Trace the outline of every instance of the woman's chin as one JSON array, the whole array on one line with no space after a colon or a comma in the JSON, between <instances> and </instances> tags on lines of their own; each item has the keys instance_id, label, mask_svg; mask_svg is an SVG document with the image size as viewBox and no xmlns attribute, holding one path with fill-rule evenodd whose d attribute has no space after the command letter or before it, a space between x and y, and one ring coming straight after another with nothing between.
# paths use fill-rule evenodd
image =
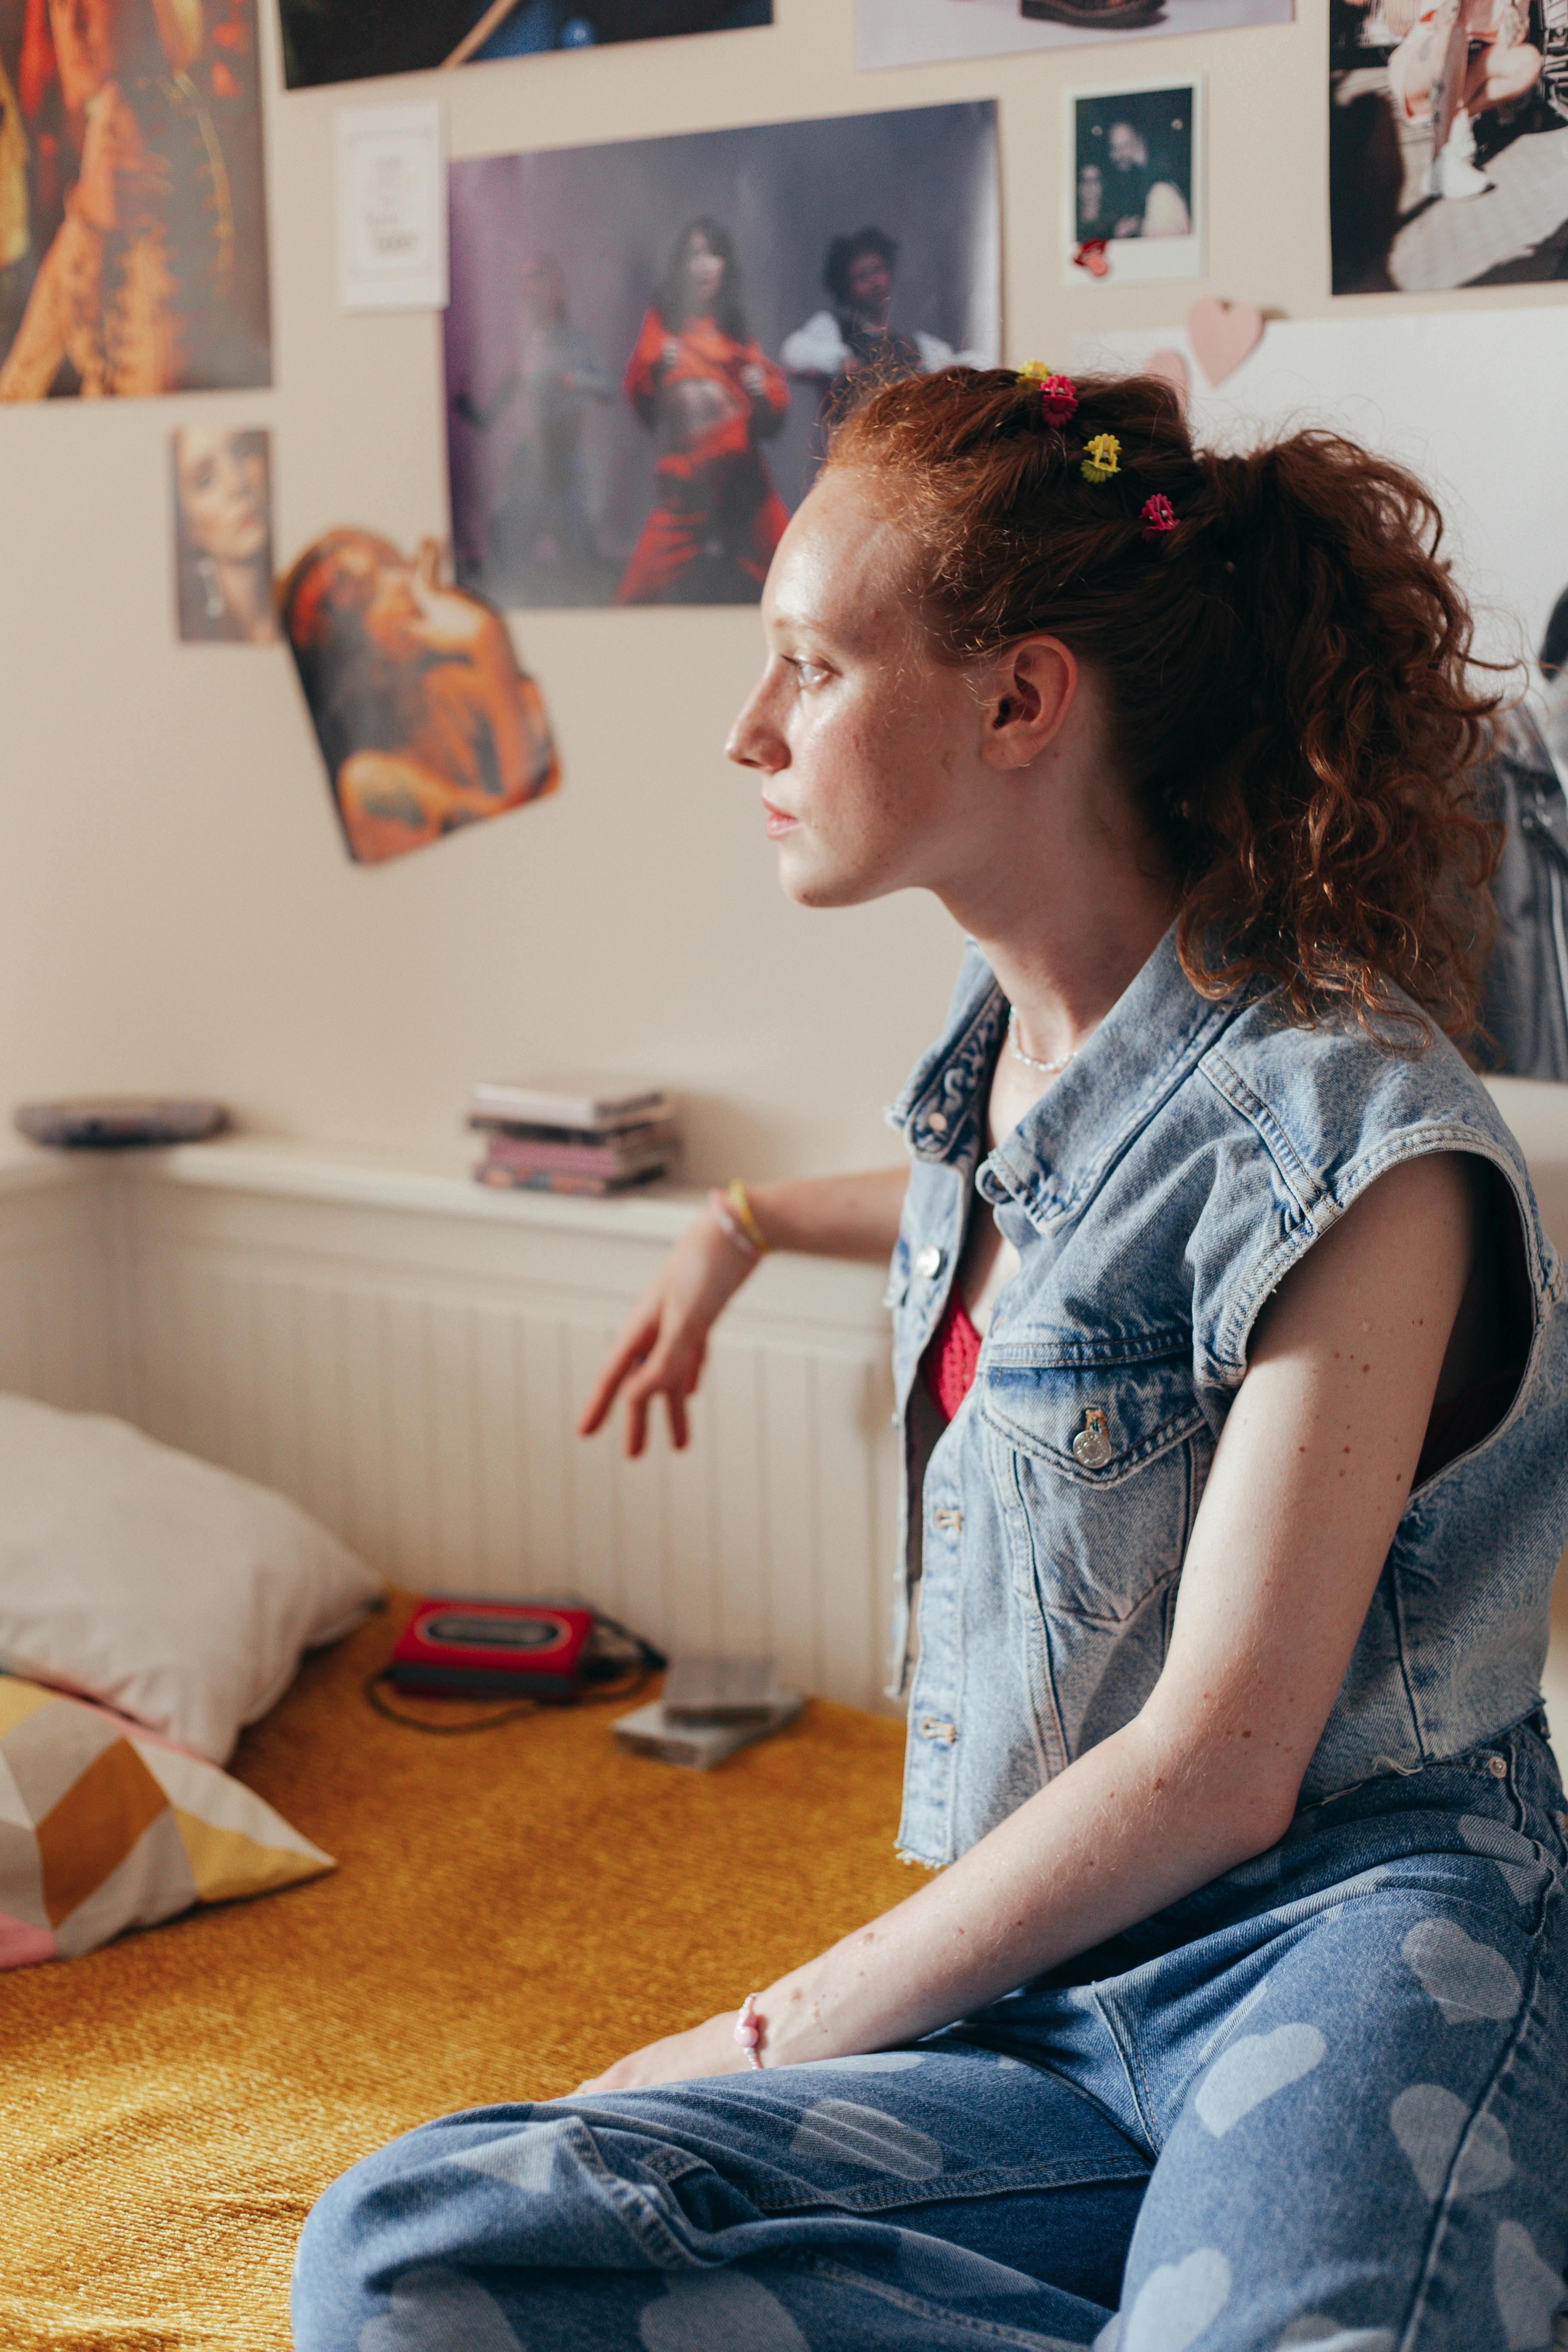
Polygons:
<instances>
[{"instance_id":1,"label":"woman's chin","mask_svg":"<svg viewBox=\"0 0 1568 2352\"><path fill-rule=\"evenodd\" d=\"M784 894L794 903L809 908L833 908L858 905L879 894L864 877L851 869L837 867L819 856L793 853L787 842L780 846L779 878Z\"/></svg>"}]
</instances>

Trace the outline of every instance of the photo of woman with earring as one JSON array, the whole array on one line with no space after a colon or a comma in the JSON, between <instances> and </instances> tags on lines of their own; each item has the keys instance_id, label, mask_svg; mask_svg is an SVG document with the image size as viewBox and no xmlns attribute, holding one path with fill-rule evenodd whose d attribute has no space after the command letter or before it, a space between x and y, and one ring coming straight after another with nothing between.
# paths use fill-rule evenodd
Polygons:
<instances>
[{"instance_id":1,"label":"photo of woman with earring","mask_svg":"<svg viewBox=\"0 0 1568 2352\"><path fill-rule=\"evenodd\" d=\"M176 431L171 442L175 544L176 608L180 638L188 642L274 643L279 634L272 596L269 439L266 431L192 426Z\"/></svg>"}]
</instances>

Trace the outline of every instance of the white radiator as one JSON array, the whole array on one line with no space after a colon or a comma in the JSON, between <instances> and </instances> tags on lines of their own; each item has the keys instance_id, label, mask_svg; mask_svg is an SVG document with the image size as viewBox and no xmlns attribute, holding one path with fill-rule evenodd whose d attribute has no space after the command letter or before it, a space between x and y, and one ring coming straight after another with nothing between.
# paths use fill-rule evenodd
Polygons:
<instances>
[{"instance_id":1,"label":"white radiator","mask_svg":"<svg viewBox=\"0 0 1568 2352\"><path fill-rule=\"evenodd\" d=\"M643 1461L624 1461L617 1429L582 1442L573 1427L613 1332L695 1204L650 1197L602 1204L484 1191L461 1175L352 1165L297 1148L236 1142L104 1163L29 1160L0 1179L0 1383L67 1405L118 1409L156 1436L291 1494L389 1578L413 1588L506 1595L578 1592L666 1646L773 1650L798 1686L868 1706L880 1703L892 1587L895 1498L884 1276L876 1268L780 1257L760 1268L718 1329L684 1454L659 1434Z\"/></svg>"}]
</instances>

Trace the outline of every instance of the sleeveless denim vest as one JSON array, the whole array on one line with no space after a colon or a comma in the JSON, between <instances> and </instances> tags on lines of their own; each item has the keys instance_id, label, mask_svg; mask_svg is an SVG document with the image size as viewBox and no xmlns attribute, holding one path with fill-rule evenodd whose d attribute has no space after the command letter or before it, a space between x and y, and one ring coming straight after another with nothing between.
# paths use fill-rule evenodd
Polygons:
<instances>
[{"instance_id":1,"label":"sleeveless denim vest","mask_svg":"<svg viewBox=\"0 0 1568 2352\"><path fill-rule=\"evenodd\" d=\"M900 1851L931 1864L951 1862L1078 1756L1136 1716L1163 1669L1185 1549L1258 1312L1282 1277L1379 1174L1416 1155L1458 1149L1492 1163L1518 1204L1530 1313L1524 1371L1509 1409L1489 1435L1415 1487L1402 1517L1340 1694L1306 1775L1300 1801L1310 1804L1383 1772L1405 1772L1490 1738L1537 1706L1553 1574L1568 1537L1568 1332L1563 1263L1545 1236L1521 1151L1480 1083L1439 1034L1421 1055L1396 1052L1351 1025L1284 1026L1264 993L1210 1003L1184 978L1171 933L1063 1075L993 1153L984 1153L984 1104L1008 1006L979 950L967 953L942 1040L919 1066L889 1119L904 1132L913 1162L889 1289L904 1468L904 1570L895 1694L905 1685L910 1603L919 1591L919 1654L911 1695ZM969 1397L944 1430L917 1373L951 1289L976 1188L1021 1258L1000 1296Z\"/></svg>"}]
</instances>

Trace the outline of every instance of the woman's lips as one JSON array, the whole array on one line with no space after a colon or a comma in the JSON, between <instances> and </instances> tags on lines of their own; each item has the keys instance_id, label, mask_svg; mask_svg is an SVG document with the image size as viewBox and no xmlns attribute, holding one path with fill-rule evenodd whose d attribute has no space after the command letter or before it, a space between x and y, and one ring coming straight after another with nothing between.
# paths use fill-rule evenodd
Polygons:
<instances>
[{"instance_id":1,"label":"woman's lips","mask_svg":"<svg viewBox=\"0 0 1568 2352\"><path fill-rule=\"evenodd\" d=\"M779 838L798 828L799 820L764 798L763 803L765 813L767 835L769 838Z\"/></svg>"}]
</instances>

